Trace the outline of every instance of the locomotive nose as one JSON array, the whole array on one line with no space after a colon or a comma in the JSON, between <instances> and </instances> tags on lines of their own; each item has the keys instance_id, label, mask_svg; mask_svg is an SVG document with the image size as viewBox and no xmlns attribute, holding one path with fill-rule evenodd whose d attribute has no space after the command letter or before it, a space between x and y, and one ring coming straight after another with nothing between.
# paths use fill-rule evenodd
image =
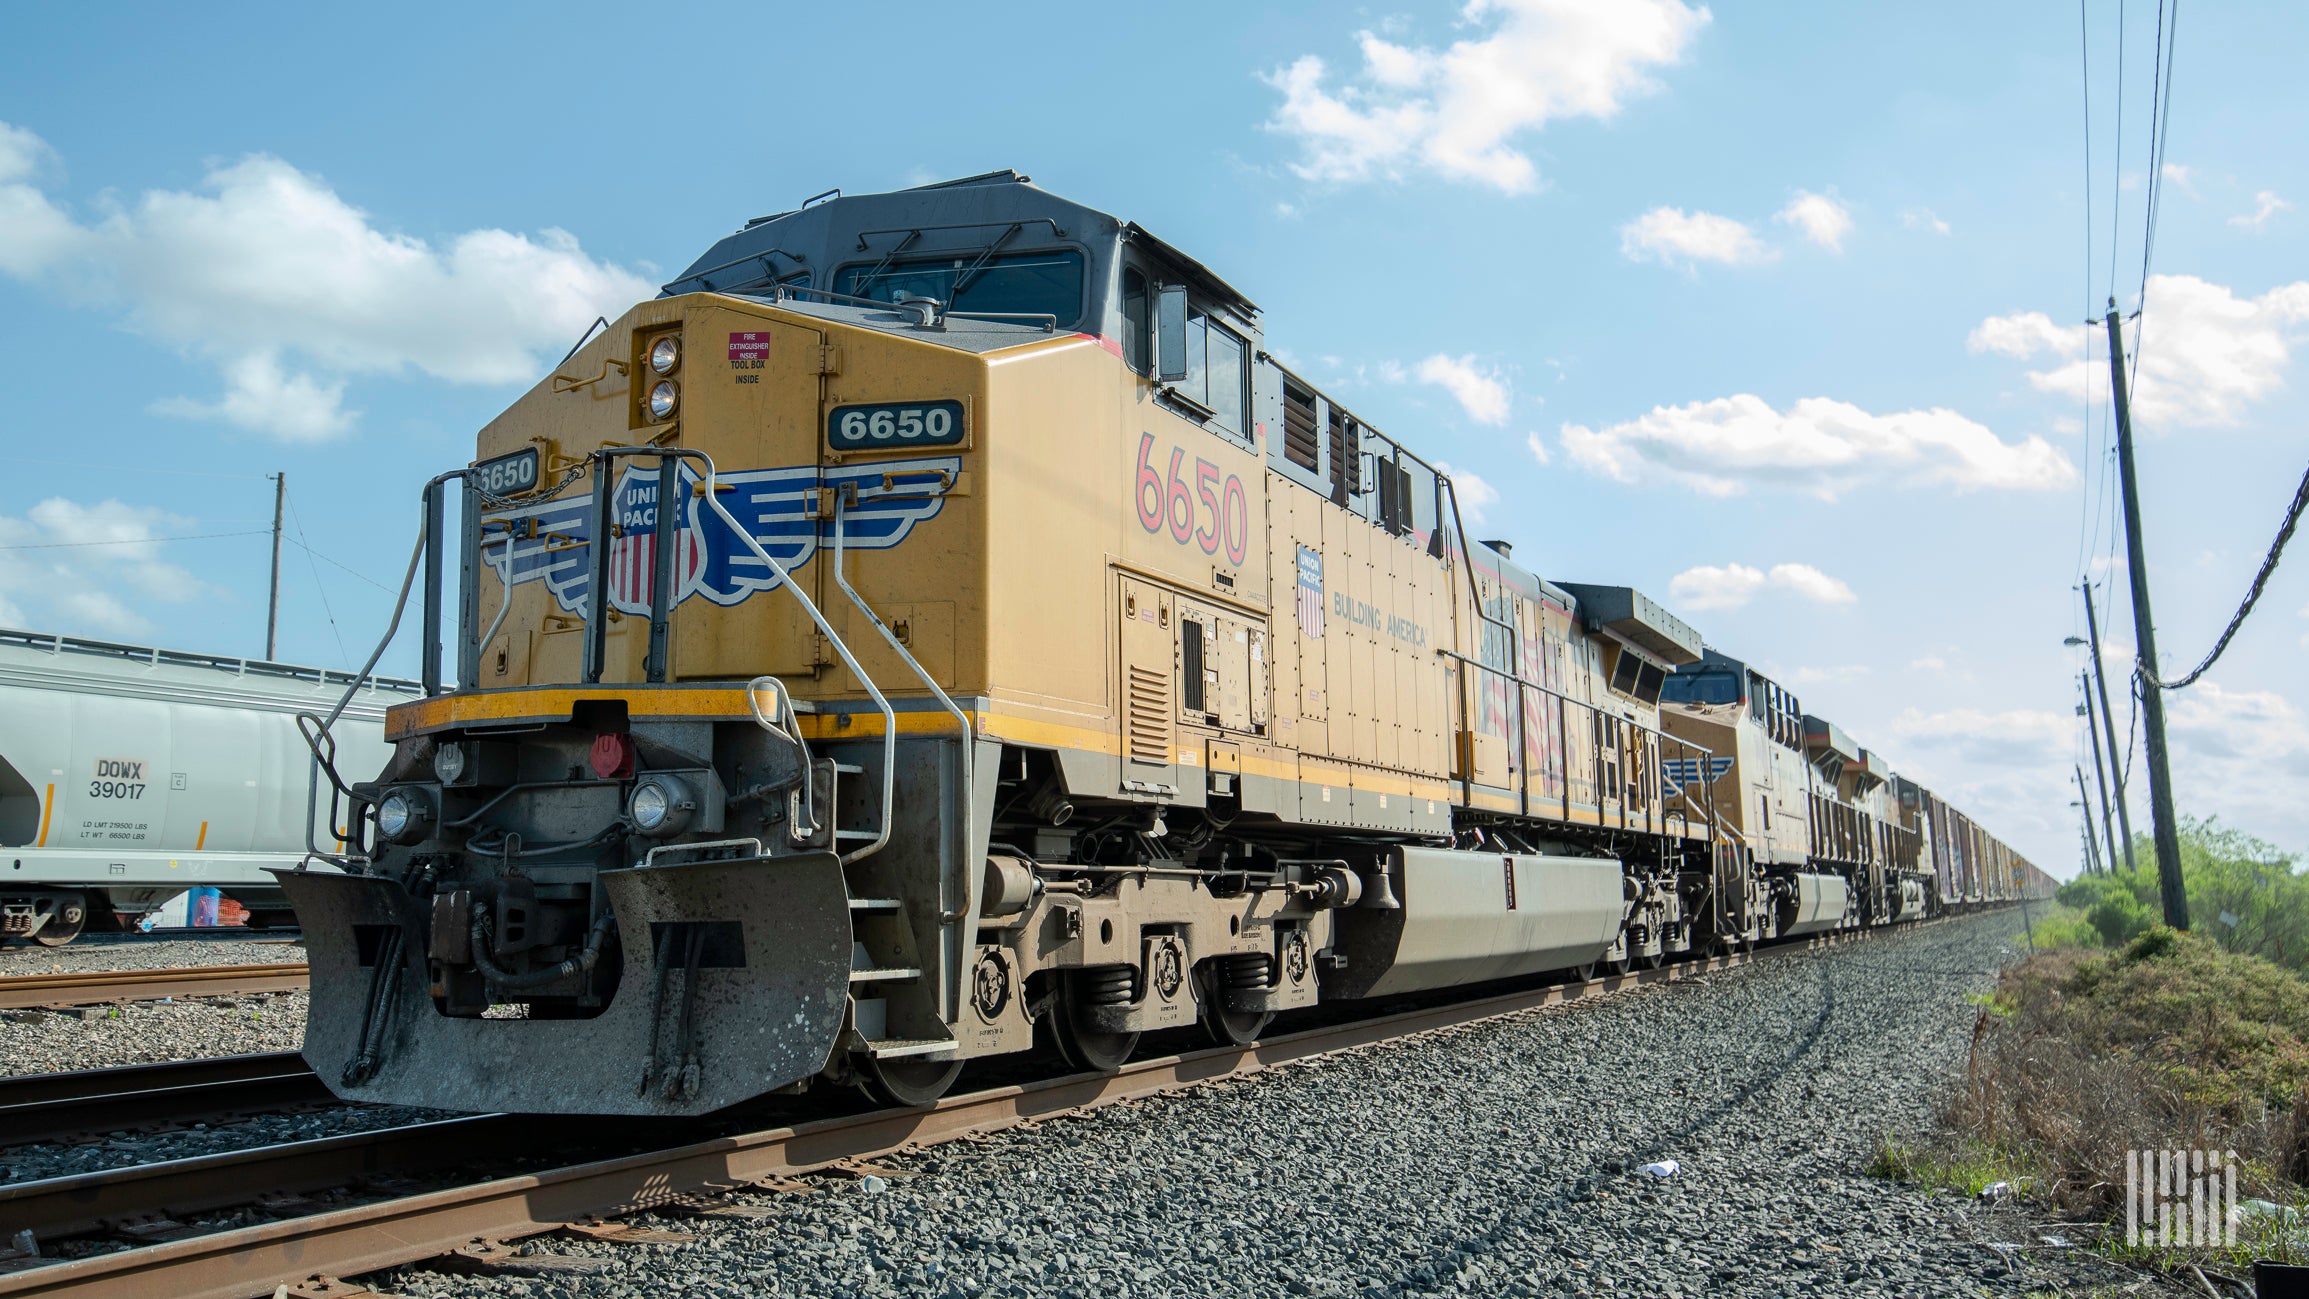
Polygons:
<instances>
[{"instance_id":1,"label":"locomotive nose","mask_svg":"<svg viewBox=\"0 0 2309 1299\"><path fill-rule=\"evenodd\" d=\"M610 1004L589 1018L476 1018L444 1014L428 983L431 905L388 876L275 871L303 923L313 988L303 1055L342 1099L480 1112L577 1112L664 1115L704 1114L811 1076L824 1069L844 1027L853 945L847 893L838 857L825 851L780 856L639 866L599 874L616 930L598 959L621 962Z\"/></svg>"}]
</instances>

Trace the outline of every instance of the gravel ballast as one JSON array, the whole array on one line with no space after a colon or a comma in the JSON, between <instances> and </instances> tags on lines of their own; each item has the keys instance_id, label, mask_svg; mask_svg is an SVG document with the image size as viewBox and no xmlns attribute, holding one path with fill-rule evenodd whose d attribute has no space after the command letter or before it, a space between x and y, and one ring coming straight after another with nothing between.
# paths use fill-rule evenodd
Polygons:
<instances>
[{"instance_id":1,"label":"gravel ballast","mask_svg":"<svg viewBox=\"0 0 2309 1299\"><path fill-rule=\"evenodd\" d=\"M2060 1293L2143 1278L2045 1237L2060 1230L2027 1212L1893 1184L1863 1174L1885 1133L1921 1133L1960 1062L1974 1013L1965 995L1987 990L2020 936L2020 916L2000 913L1888 934L1818 952L1776 955L1735 971L1394 1043L883 1161L909 1176L817 1180L818 1194L741 1193L763 1216L630 1220L702 1236L698 1243L623 1245L559 1235L526 1248L589 1259L598 1272L473 1276L408 1267L366 1279L374 1289L418 1296L921 1295L1389 1295L1394 1294L1931 1295ZM1672 1158L1680 1171L1660 1180L1640 1165Z\"/></svg>"}]
</instances>

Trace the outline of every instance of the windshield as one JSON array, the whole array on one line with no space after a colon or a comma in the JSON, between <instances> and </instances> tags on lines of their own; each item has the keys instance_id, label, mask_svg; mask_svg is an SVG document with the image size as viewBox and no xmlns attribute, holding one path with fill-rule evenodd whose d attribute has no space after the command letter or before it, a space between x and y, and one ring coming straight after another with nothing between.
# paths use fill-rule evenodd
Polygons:
<instances>
[{"instance_id":1,"label":"windshield","mask_svg":"<svg viewBox=\"0 0 2309 1299\"><path fill-rule=\"evenodd\" d=\"M1055 250L1004 255L983 260L975 253L893 262L878 271L869 263L842 268L832 288L840 294L890 302L909 296L934 298L959 312L1050 314L1056 317L1058 328L1072 328L1080 318L1085 258L1077 251Z\"/></svg>"},{"instance_id":2,"label":"windshield","mask_svg":"<svg viewBox=\"0 0 2309 1299\"><path fill-rule=\"evenodd\" d=\"M1707 672L1694 674L1678 673L1668 677L1661 694L1661 701L1699 705L1725 705L1738 703L1741 695L1737 675L1720 672Z\"/></svg>"}]
</instances>

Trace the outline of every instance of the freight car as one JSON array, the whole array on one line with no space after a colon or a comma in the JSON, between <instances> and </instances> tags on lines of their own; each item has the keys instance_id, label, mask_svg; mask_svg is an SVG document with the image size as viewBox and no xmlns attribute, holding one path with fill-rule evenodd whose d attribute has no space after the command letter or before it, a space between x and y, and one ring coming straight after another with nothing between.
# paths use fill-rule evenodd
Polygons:
<instances>
[{"instance_id":1,"label":"freight car","mask_svg":"<svg viewBox=\"0 0 2309 1299\"><path fill-rule=\"evenodd\" d=\"M1699 634L1630 588L1549 582L1467 535L1450 479L1266 351L1258 308L1214 271L1149 232L1001 173L887 194L825 197L741 228L573 353L478 435L478 458L425 488L421 698L390 710L382 771L331 765L331 787L354 807L341 873L281 872L306 929L314 996L305 1054L342 1097L477 1110L700 1113L772 1090L851 1082L899 1104L936 1098L968 1060L1052 1043L1082 1068L1115 1068L1148 1030L1198 1026L1219 1042L1251 1042L1280 1011L1603 964L1620 968L1800 931L1823 915L1828 867L1802 869L1794 919L1704 778L1719 755L1662 724L1665 683L1704 657Z\"/></svg>"},{"instance_id":2,"label":"freight car","mask_svg":"<svg viewBox=\"0 0 2309 1299\"><path fill-rule=\"evenodd\" d=\"M256 924L292 924L288 902L267 869L300 864L318 827L308 824L310 761L294 715L335 703L355 679L343 672L0 629L0 941L18 937L54 947L68 943L88 926L121 927L194 884L214 886L249 909ZM386 755L381 726L387 704L416 697L415 683L372 678L360 689L335 731L341 761L381 764Z\"/></svg>"}]
</instances>

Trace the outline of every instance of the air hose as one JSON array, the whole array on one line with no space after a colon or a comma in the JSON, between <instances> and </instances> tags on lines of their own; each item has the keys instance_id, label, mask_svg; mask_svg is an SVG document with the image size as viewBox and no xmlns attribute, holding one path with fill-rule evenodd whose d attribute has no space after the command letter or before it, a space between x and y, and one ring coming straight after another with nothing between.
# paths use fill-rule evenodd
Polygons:
<instances>
[{"instance_id":1,"label":"air hose","mask_svg":"<svg viewBox=\"0 0 2309 1299\"><path fill-rule=\"evenodd\" d=\"M594 922L581 952L551 967L518 974L504 970L495 961L490 949L490 912L486 903L477 903L472 907L471 948L476 967L494 984L501 989L518 989L542 986L579 973L591 971L598 963L602 947L614 924L614 917L606 911Z\"/></svg>"}]
</instances>

